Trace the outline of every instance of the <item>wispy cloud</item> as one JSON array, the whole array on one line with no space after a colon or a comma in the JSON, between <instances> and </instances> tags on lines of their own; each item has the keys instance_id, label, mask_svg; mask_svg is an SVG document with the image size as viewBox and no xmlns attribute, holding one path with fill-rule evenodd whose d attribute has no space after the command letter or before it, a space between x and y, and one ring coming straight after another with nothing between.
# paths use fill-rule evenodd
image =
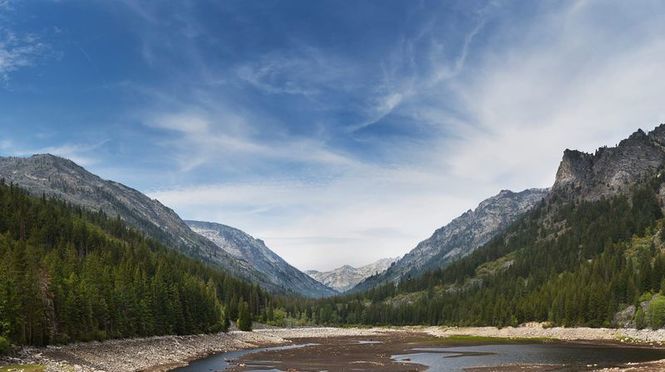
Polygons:
<instances>
[{"instance_id":1,"label":"wispy cloud","mask_svg":"<svg viewBox=\"0 0 665 372\"><path fill-rule=\"evenodd\" d=\"M472 44L477 35L481 32L487 21L489 10L493 8L494 4L490 4L476 13L478 18L472 21L476 24L463 36L461 46L452 48L447 43L440 40L440 31L434 26L434 22L425 22L421 28L412 36L405 36L397 43L392 52L382 64L383 79L374 89L373 98L369 100L366 107L367 119L348 128L350 132L361 130L378 123L409 102L421 100L434 90L441 89L441 85L458 76L463 70ZM408 116L412 114L408 111L404 113Z\"/></svg>"},{"instance_id":2,"label":"wispy cloud","mask_svg":"<svg viewBox=\"0 0 665 372\"><path fill-rule=\"evenodd\" d=\"M31 66L47 51L46 44L41 41L37 35L30 33L21 33L14 30L12 18L14 10L9 0L0 1L0 80L7 81L11 73L23 68Z\"/></svg>"},{"instance_id":3,"label":"wispy cloud","mask_svg":"<svg viewBox=\"0 0 665 372\"><path fill-rule=\"evenodd\" d=\"M333 55L327 54L311 46L296 46L286 54L286 52L272 52L262 56L256 61L244 63L236 68L237 76L257 89L268 94L283 94L300 95L310 98L329 90L346 90L352 88L340 83L349 79L355 72L353 68L348 63Z\"/></svg>"},{"instance_id":4,"label":"wispy cloud","mask_svg":"<svg viewBox=\"0 0 665 372\"><path fill-rule=\"evenodd\" d=\"M4 27L0 26L0 80L8 80L10 73L34 64L46 49L45 45L35 35L20 35Z\"/></svg>"},{"instance_id":5,"label":"wispy cloud","mask_svg":"<svg viewBox=\"0 0 665 372\"><path fill-rule=\"evenodd\" d=\"M164 145L177 149L176 155L182 171L190 171L200 166L213 164L220 168L225 166L218 161L223 158L230 167L246 166L251 163L272 162L278 163L289 162L315 165L338 166L352 166L356 161L341 152L332 150L319 140L310 137L276 136L265 137L255 131L255 127L243 117L228 111L217 111L214 115L198 112L190 112L171 114L161 114L152 118L145 119L148 126L173 132L175 136L164 141Z\"/></svg>"}]
</instances>

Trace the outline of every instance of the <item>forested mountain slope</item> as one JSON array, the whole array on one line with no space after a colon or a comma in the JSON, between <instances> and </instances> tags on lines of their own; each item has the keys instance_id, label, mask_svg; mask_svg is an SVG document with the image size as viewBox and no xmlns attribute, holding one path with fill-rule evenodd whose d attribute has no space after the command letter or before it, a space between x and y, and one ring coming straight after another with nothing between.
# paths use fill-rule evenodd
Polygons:
<instances>
[{"instance_id":1,"label":"forested mountain slope","mask_svg":"<svg viewBox=\"0 0 665 372\"><path fill-rule=\"evenodd\" d=\"M298 292L303 286L292 286L293 282L301 279L305 275L285 276L269 271L264 272L258 267L244 259L230 254L205 237L194 232L175 212L158 201L150 198L138 191L119 183L103 179L91 173L69 160L47 154L25 158L15 157L0 157L0 178L18 185L36 196L44 195L61 199L94 211L101 210L111 216L118 216L124 221L165 245L187 255L218 266L237 276L250 280L273 292L286 293L294 293L314 297L331 294L322 287L320 291L308 289Z\"/></svg>"},{"instance_id":2,"label":"forested mountain slope","mask_svg":"<svg viewBox=\"0 0 665 372\"><path fill-rule=\"evenodd\" d=\"M185 221L192 230L210 240L222 249L236 258L251 263L256 270L268 274L266 278L276 285L291 289L295 292L314 298L335 295L336 291L317 281L289 264L274 252L268 248L262 240L256 239L242 231L232 227L216 223L197 221Z\"/></svg>"},{"instance_id":3,"label":"forested mountain slope","mask_svg":"<svg viewBox=\"0 0 665 372\"><path fill-rule=\"evenodd\" d=\"M507 190L503 190L498 194L481 202L475 210L469 210L446 225L436 230L431 237L421 242L412 250L381 274L370 277L356 286L352 291L356 292L366 290L387 282L398 283L402 278L411 277L416 277L427 271L441 268L458 259L467 255L499 234L519 217L539 203L548 193L548 189L528 189L520 192L514 192Z\"/></svg>"},{"instance_id":4,"label":"forested mountain slope","mask_svg":"<svg viewBox=\"0 0 665 372\"><path fill-rule=\"evenodd\" d=\"M164 247L159 243L128 227L119 218L111 219L104 214L92 212L57 201L29 196L24 190L0 182L0 337L8 337L13 343L36 345L73 341L170 334L188 334L223 330L225 317L237 320L239 308L246 305L254 316L263 313L271 297L257 286L231 276L218 269Z\"/></svg>"}]
</instances>

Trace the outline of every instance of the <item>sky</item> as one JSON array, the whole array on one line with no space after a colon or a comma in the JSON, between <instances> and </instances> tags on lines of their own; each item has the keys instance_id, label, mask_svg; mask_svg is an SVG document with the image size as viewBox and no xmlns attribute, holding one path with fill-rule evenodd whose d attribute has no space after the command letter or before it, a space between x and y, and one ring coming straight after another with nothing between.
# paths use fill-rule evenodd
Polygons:
<instances>
[{"instance_id":1,"label":"sky","mask_svg":"<svg viewBox=\"0 0 665 372\"><path fill-rule=\"evenodd\" d=\"M648 130L665 121L665 3L661 1L545 1L288 0L189 1L81 0L0 1L0 156L27 156L34 153L53 153L73 160L94 173L138 189L175 210L182 218L212 221L234 226L264 241L272 249L300 269L328 270L344 264L363 265L378 259L403 255L437 228L501 190L551 186L564 148L592 151L602 145L613 145L639 128Z\"/></svg>"}]
</instances>

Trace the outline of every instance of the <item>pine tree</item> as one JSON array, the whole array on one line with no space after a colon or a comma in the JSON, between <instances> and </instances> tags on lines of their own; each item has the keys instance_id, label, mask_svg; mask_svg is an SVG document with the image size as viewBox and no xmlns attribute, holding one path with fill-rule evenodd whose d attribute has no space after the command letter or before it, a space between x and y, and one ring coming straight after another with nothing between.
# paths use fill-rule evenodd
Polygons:
<instances>
[{"instance_id":1,"label":"pine tree","mask_svg":"<svg viewBox=\"0 0 665 372\"><path fill-rule=\"evenodd\" d=\"M249 308L249 304L245 301L242 301L239 306L239 317L237 323L239 329L243 331L252 331L252 321Z\"/></svg>"}]
</instances>

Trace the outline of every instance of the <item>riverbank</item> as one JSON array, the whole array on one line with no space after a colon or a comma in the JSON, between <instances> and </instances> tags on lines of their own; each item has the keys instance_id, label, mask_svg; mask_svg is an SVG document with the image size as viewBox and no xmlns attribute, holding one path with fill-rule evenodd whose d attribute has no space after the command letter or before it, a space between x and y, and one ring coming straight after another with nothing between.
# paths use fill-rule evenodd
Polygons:
<instances>
[{"instance_id":1,"label":"riverbank","mask_svg":"<svg viewBox=\"0 0 665 372\"><path fill-rule=\"evenodd\" d=\"M233 331L228 333L208 334L184 336L167 336L79 343L41 348L28 347L22 349L15 354L0 360L0 372L5 365L40 365L47 372L75 371L84 372L166 371L177 367L186 365L189 361L202 358L211 354L270 346L282 345L291 343L290 339L350 336L372 336L384 331L377 328L368 329L350 328L322 328L263 329L252 332Z\"/></svg>"},{"instance_id":2,"label":"riverbank","mask_svg":"<svg viewBox=\"0 0 665 372\"><path fill-rule=\"evenodd\" d=\"M556 327L545 327L539 323L530 323L517 327L506 327L502 328L490 327L408 327L414 330L418 330L437 337L446 337L456 335L460 335L505 338L524 338L547 339L563 341L577 341L616 342L630 344L638 344L659 346L665 344L665 329L654 330L648 329L623 329L576 327L572 328Z\"/></svg>"},{"instance_id":3,"label":"riverbank","mask_svg":"<svg viewBox=\"0 0 665 372\"><path fill-rule=\"evenodd\" d=\"M25 348L12 358L0 359L0 371L3 365L29 363L43 365L46 371L75 371L86 372L163 371L185 365L190 361L213 354L238 350L290 344L295 340L299 342L309 339L342 338L407 334L418 334L441 339L452 336L469 336L502 339L508 342L527 339L540 341L555 340L568 342L572 341L596 343L635 344L647 347L662 347L665 343L665 330L608 329L604 328L547 328L540 324L527 324L522 326L501 328L489 327L394 327L368 328L323 328L262 329L251 332L242 332L238 331L208 335L178 336L168 336L98 342L80 343L42 348ZM633 371L665 370L665 360L661 361L625 366Z\"/></svg>"}]
</instances>

